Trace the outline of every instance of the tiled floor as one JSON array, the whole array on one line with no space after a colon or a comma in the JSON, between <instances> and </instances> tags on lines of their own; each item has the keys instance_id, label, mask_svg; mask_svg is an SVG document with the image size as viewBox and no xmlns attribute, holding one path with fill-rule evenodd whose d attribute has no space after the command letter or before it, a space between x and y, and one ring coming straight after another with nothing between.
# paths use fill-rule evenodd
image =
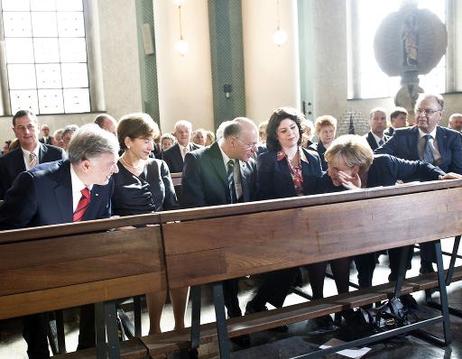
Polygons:
<instances>
[{"instance_id":1,"label":"tiled floor","mask_svg":"<svg viewBox=\"0 0 462 359\"><path fill-rule=\"evenodd\" d=\"M233 358L286 358L301 353L316 345L324 343L332 337L340 337L343 332L337 331L327 334L311 335L309 329L311 324L306 321L290 326L288 333L265 332L251 335L252 348L238 351L233 354ZM400 337L380 343L372 345L372 349L364 358L384 359L393 358L411 359L434 358L462 358L462 319L451 315L451 326L453 337L453 345L445 349L439 348L413 336ZM16 319L0 322L0 359L21 359L26 358L26 345L21 336L21 321ZM73 320L76 311L68 310L66 314L66 343L68 351L72 351L76 349L78 331ZM449 287L449 300L451 306L462 309L462 283L455 283ZM374 285L385 282L389 272L386 256L380 256L381 264L377 267L374 279ZM214 312L210 302L211 294L206 292L203 299L203 309L201 318L204 323L214 321ZM161 326L163 331L173 330L173 317L170 305L167 305L163 314ZM328 279L325 288L325 296L336 294L334 282ZM251 291L244 289L240 296L241 306L244 310L245 305L251 296ZM305 300L292 293L286 300L286 305L294 304ZM417 256L413 262L413 269L408 272L408 276L418 275L419 262ZM148 334L148 321L147 314L143 312L143 335ZM446 240L442 247L448 250L452 250L452 240ZM436 334L441 334L440 324L429 329ZM424 293L419 293L414 296L418 301L422 301ZM190 320L190 307L185 317L188 325ZM352 271L351 279L356 282L356 275ZM309 284L304 288L309 292ZM245 280L242 287L246 287ZM447 256L444 262L448 262ZM461 265L462 261L457 262Z\"/></svg>"}]
</instances>

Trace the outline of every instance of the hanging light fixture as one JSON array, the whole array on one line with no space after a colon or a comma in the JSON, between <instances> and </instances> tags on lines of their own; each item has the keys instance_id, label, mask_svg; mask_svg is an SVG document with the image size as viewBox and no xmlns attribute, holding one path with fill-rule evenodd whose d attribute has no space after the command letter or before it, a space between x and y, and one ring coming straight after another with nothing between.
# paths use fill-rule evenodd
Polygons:
<instances>
[{"instance_id":1,"label":"hanging light fixture","mask_svg":"<svg viewBox=\"0 0 462 359\"><path fill-rule=\"evenodd\" d=\"M277 18L277 25L276 30L273 34L272 39L273 37L273 41L277 46L281 46L287 42L288 36L286 32L280 28L280 7L279 0L277 0L276 4Z\"/></svg>"},{"instance_id":2,"label":"hanging light fixture","mask_svg":"<svg viewBox=\"0 0 462 359\"><path fill-rule=\"evenodd\" d=\"M182 16L181 12L183 3L183 0L175 0L175 4L176 4L178 9L179 29L180 37L178 41L176 42L175 47L176 51L182 55L183 57L189 50L189 46L188 42L183 39L182 22Z\"/></svg>"}]
</instances>

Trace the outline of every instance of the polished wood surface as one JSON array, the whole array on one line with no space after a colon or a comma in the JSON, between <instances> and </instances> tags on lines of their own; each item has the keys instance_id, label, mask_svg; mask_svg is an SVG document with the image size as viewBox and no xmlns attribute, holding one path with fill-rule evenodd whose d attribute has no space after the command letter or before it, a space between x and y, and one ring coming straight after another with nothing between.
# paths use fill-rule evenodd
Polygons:
<instances>
[{"instance_id":1,"label":"polished wood surface","mask_svg":"<svg viewBox=\"0 0 462 359\"><path fill-rule=\"evenodd\" d=\"M3 240L0 244L0 269L3 275L0 284L0 319L93 303L132 296L166 289L167 286L160 225L153 225L121 230L101 231L102 225L112 227L127 223L140 222L139 218L133 221L129 219L120 220L116 219L80 226L70 224L52 228L54 234L61 229L61 236L47 237L46 232L50 227L16 231L6 231L1 233ZM24 232L32 233L30 240ZM153 218L143 218L151 223ZM89 231L96 228L96 232Z\"/></svg>"},{"instance_id":2,"label":"polished wood surface","mask_svg":"<svg viewBox=\"0 0 462 359\"><path fill-rule=\"evenodd\" d=\"M202 284L259 273L345 257L444 238L462 233L462 181L443 181L407 186L401 186L318 196L228 206L228 208L208 208L162 214L162 221L177 219L162 225L169 285L173 288Z\"/></svg>"}]
</instances>

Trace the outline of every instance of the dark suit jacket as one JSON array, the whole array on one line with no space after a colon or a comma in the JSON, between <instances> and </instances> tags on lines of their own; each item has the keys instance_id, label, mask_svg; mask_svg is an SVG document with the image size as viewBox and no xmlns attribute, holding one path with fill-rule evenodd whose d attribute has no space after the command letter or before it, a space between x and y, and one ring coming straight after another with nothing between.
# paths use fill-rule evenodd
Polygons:
<instances>
[{"instance_id":1,"label":"dark suit jacket","mask_svg":"<svg viewBox=\"0 0 462 359\"><path fill-rule=\"evenodd\" d=\"M322 143L322 142L319 141L318 143L313 143L307 148L312 151L317 152L321 162L321 166L323 171L327 170L327 163L325 160L324 155L327 149L325 147Z\"/></svg>"},{"instance_id":2,"label":"dark suit jacket","mask_svg":"<svg viewBox=\"0 0 462 359\"><path fill-rule=\"evenodd\" d=\"M178 143L177 143L162 154L162 158L167 164L171 173L175 173L182 172L184 163L181 153L180 148ZM200 148L199 146L191 142L189 145L189 150L192 151Z\"/></svg>"},{"instance_id":3,"label":"dark suit jacket","mask_svg":"<svg viewBox=\"0 0 462 359\"><path fill-rule=\"evenodd\" d=\"M257 199L270 199L287 197L291 197L296 195L295 189L288 165L287 160L277 160L277 151L269 151L260 155L257 160ZM321 166L319 156L315 153L302 148L309 163L302 161L303 186L305 195L315 193L317 183L322 174Z\"/></svg>"},{"instance_id":4,"label":"dark suit jacket","mask_svg":"<svg viewBox=\"0 0 462 359\"><path fill-rule=\"evenodd\" d=\"M6 155L0 158L0 199L4 198L6 192L11 186L18 174L26 170L21 147L12 151ZM65 152L60 148L53 146L40 143L38 163L50 162L66 158Z\"/></svg>"},{"instance_id":5,"label":"dark suit jacket","mask_svg":"<svg viewBox=\"0 0 462 359\"><path fill-rule=\"evenodd\" d=\"M462 138L461 134L453 130L437 126L436 137L436 141L441 157L441 163L437 164L444 172L454 172L462 174ZM389 154L403 159L412 160L419 160L418 147L419 132L416 126L411 128L402 128L396 129L393 136L380 148L375 152L381 154Z\"/></svg>"},{"instance_id":6,"label":"dark suit jacket","mask_svg":"<svg viewBox=\"0 0 462 359\"><path fill-rule=\"evenodd\" d=\"M207 147L186 154L182 178L182 191L181 204L185 207L196 207L227 204L231 202L227 183L226 172L221 151L217 142ZM250 159L247 163L241 163L240 170L243 195L242 201L247 202L255 199L256 189L256 167L254 159Z\"/></svg>"},{"instance_id":7,"label":"dark suit jacket","mask_svg":"<svg viewBox=\"0 0 462 359\"><path fill-rule=\"evenodd\" d=\"M390 127L385 130L384 133L385 136L389 137L393 136L395 130L394 128L390 126Z\"/></svg>"},{"instance_id":8,"label":"dark suit jacket","mask_svg":"<svg viewBox=\"0 0 462 359\"><path fill-rule=\"evenodd\" d=\"M44 137L43 137L39 139L39 142L46 144L52 145L53 139L53 138L54 137L51 136L47 137L46 141Z\"/></svg>"},{"instance_id":9,"label":"dark suit jacket","mask_svg":"<svg viewBox=\"0 0 462 359\"><path fill-rule=\"evenodd\" d=\"M398 180L406 181L410 179L416 179L423 181L437 180L439 176L446 174L441 169L423 161L413 161L405 160L389 155L379 155L375 154L373 162L368 172L367 179L367 188L382 186L394 186ZM338 192L347 189L342 186L335 187L326 172L319 183L319 187L316 193Z\"/></svg>"},{"instance_id":10,"label":"dark suit jacket","mask_svg":"<svg viewBox=\"0 0 462 359\"><path fill-rule=\"evenodd\" d=\"M375 139L375 138L371 131L369 131L367 135L364 136L369 144L372 150L375 151L379 146ZM384 139L383 137L384 142L387 142L389 138L389 137L384 134Z\"/></svg>"},{"instance_id":11,"label":"dark suit jacket","mask_svg":"<svg viewBox=\"0 0 462 359\"><path fill-rule=\"evenodd\" d=\"M72 222L73 208L72 190L70 168L70 162L67 160L48 163L38 166L30 171L23 172L18 175L11 188L6 194L4 203L0 208L0 229L11 229ZM113 188L113 182L111 178L110 184L103 186L93 185L90 204L82 220L105 218L110 216L111 211L110 200Z\"/></svg>"}]
</instances>

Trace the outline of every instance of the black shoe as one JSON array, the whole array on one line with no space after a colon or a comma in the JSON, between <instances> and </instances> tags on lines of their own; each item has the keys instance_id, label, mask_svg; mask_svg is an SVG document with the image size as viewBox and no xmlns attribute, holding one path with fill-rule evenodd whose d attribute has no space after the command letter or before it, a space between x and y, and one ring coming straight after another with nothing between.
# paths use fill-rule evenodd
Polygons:
<instances>
[{"instance_id":1,"label":"black shoe","mask_svg":"<svg viewBox=\"0 0 462 359\"><path fill-rule=\"evenodd\" d=\"M258 305L253 301L249 301L246 307L245 315L251 314L255 313L268 311L268 307L267 309L266 305Z\"/></svg>"},{"instance_id":2,"label":"black shoe","mask_svg":"<svg viewBox=\"0 0 462 359\"><path fill-rule=\"evenodd\" d=\"M310 320L311 324L311 327L310 332L314 334L318 334L325 333L333 331L337 329L333 322L332 317L329 315L328 315L316 318Z\"/></svg>"}]
</instances>

